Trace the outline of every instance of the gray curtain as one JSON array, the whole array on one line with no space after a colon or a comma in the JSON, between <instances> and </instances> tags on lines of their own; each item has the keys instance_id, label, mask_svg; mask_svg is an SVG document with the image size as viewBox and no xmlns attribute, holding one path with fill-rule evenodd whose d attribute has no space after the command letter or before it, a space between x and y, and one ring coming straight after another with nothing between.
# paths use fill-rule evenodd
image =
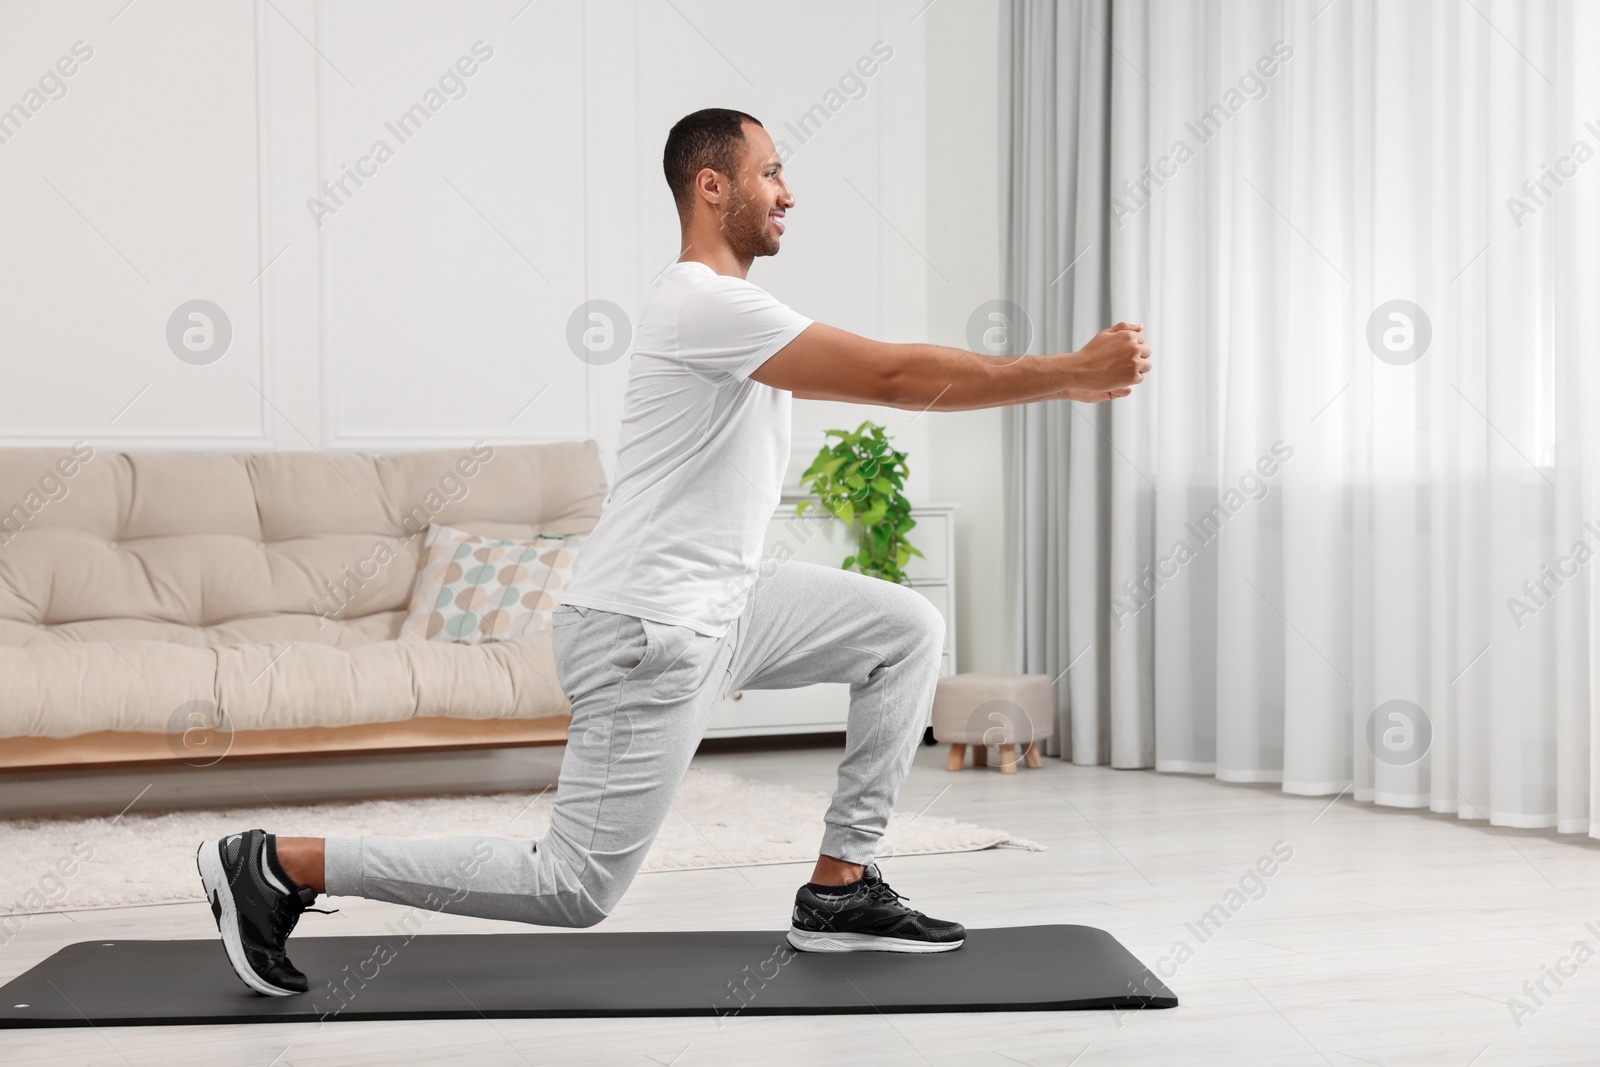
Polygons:
<instances>
[{"instance_id":1,"label":"gray curtain","mask_svg":"<svg viewBox=\"0 0 1600 1067\"><path fill-rule=\"evenodd\" d=\"M1057 719L1043 752L1082 763L1145 768L1154 765L1150 612L1116 628L1111 620L1112 574L1134 573L1150 548L1145 477L1119 443L1117 403L1088 405L1060 400L1009 406L1003 411L1007 486L1008 588L1012 591L1018 672L1047 674L1056 680ZM1115 29L1108 0L1061 4L1053 0L1018 0L1006 6L1002 30L1003 262L1005 293L1027 316L1029 354L1072 351L1113 322L1118 264L1109 207Z\"/></svg>"},{"instance_id":2,"label":"gray curtain","mask_svg":"<svg viewBox=\"0 0 1600 1067\"><path fill-rule=\"evenodd\" d=\"M1025 312L1029 354L1072 351L1116 320L1144 321L1156 370L1130 397L1095 406L1054 400L1005 408L1008 562L1020 649L1013 669L1056 678L1057 727L1044 752L1082 763L1209 775L1231 782L1274 782L1298 796L1351 794L1357 801L1600 837L1600 437L1600 243L1600 204L1588 169L1537 185L1541 160L1558 161L1600 106L1600 77L1586 51L1600 36L1600 5L1585 0L1472 7L1365 0L1238 3L1233 0L1014 0L1002 26L1005 295Z\"/></svg>"}]
</instances>

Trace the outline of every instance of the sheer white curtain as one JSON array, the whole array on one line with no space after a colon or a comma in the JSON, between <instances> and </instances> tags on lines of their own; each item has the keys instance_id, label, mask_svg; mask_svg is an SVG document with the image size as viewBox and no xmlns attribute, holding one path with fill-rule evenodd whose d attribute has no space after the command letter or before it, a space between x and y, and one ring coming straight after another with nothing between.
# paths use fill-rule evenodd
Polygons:
<instances>
[{"instance_id":1,"label":"sheer white curtain","mask_svg":"<svg viewBox=\"0 0 1600 1067\"><path fill-rule=\"evenodd\" d=\"M1056 401L1006 409L1010 559L1022 646L1016 669L1058 676L1058 731L1047 751L1079 762L1193 772L1360 800L1600 836L1594 793L1599 536L1595 452L1600 405L1600 110L1600 4L1559 0L1225 2L1018 0L1006 13L1007 293L1030 317L1033 353L1071 350L1117 319L1144 322L1157 369L1131 398L1093 407Z\"/></svg>"}]
</instances>

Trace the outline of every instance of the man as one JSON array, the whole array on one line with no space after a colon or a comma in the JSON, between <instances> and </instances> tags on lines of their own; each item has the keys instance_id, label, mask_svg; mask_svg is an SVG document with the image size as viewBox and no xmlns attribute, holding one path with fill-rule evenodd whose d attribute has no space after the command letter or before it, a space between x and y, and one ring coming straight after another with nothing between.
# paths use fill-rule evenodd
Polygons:
<instances>
[{"instance_id":1,"label":"man","mask_svg":"<svg viewBox=\"0 0 1600 1067\"><path fill-rule=\"evenodd\" d=\"M273 996L307 991L309 982L284 955L287 936L316 894L354 895L470 915L563 927L593 927L610 913L644 862L714 708L734 689L791 688L827 681L851 684L845 749L811 880L797 890L788 941L800 951L939 952L961 947L965 928L912 911L884 879L872 859L920 741L936 686L945 622L928 601L906 587L842 569L787 560L771 577L756 580L759 556L789 458L791 396L946 412L1056 398L1095 402L1126 395L1151 367L1140 326L1120 322L1075 353L1002 359L932 345L878 343L800 316L745 278L755 257L778 254L787 211L795 205L772 141L758 120L741 112L711 108L686 116L669 132L663 163L682 227L682 253L651 284L641 311L627 392L616 476L552 625L553 652L573 716L548 833L536 842L500 839L280 838L257 829L200 845L196 860L230 959L247 986Z\"/></svg>"}]
</instances>

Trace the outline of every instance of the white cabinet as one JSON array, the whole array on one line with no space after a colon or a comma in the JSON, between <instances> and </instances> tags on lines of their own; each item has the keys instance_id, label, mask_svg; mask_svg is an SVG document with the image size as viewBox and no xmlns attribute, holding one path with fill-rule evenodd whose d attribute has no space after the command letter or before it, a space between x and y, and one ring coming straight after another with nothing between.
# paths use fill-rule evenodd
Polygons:
<instances>
[{"instance_id":1,"label":"white cabinet","mask_svg":"<svg viewBox=\"0 0 1600 1067\"><path fill-rule=\"evenodd\" d=\"M846 683L821 683L803 688L778 690L742 690L729 695L711 715L706 736L739 736L845 730L850 695ZM926 558L913 557L905 570L912 589L931 601L945 618L945 646L939 673L949 676L956 666L954 505L927 505L911 509L916 524L906 537ZM855 551L858 527L847 527L812 505L804 516L795 517L795 500L784 501L770 522L763 554L778 559L795 559L835 567Z\"/></svg>"}]
</instances>

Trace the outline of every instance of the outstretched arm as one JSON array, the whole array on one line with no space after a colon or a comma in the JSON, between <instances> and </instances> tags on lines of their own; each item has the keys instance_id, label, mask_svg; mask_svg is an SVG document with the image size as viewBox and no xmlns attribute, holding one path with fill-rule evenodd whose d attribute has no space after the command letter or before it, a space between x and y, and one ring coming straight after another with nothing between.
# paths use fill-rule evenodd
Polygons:
<instances>
[{"instance_id":1,"label":"outstretched arm","mask_svg":"<svg viewBox=\"0 0 1600 1067\"><path fill-rule=\"evenodd\" d=\"M836 400L916 410L952 411L994 407L1052 398L1094 402L1126 396L1152 367L1140 324L1120 323L1099 333L1080 351L1049 355L992 357L954 348L922 344L896 344L877 341L814 322L753 372L750 378L804 399Z\"/></svg>"}]
</instances>

